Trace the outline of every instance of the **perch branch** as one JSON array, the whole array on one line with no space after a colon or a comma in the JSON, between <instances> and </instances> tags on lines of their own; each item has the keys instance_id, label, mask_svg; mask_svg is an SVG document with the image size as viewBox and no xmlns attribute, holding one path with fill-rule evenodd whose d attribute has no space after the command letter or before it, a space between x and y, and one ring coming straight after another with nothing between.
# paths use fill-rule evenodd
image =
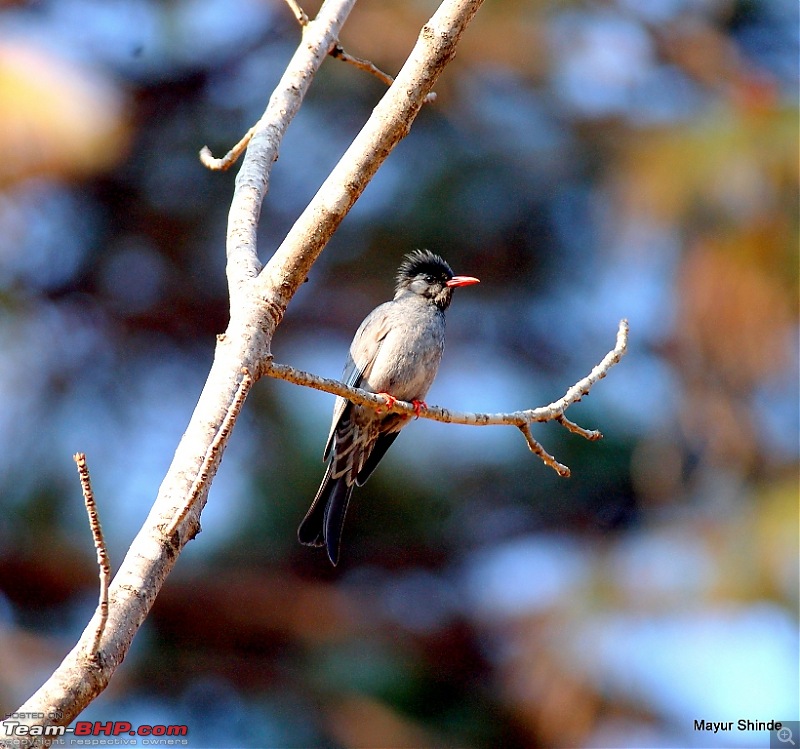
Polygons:
<instances>
[{"instance_id":1,"label":"perch branch","mask_svg":"<svg viewBox=\"0 0 800 749\"><path fill-rule=\"evenodd\" d=\"M111 579L111 569L109 557L101 526L91 485L89 472L86 462L86 457L84 453L76 453L73 457L77 467L85 505L87 512L96 550L99 570L100 588L98 609L100 617L89 652L93 655L99 651L99 644L105 629L109 614L109 587Z\"/></svg>"},{"instance_id":2,"label":"perch branch","mask_svg":"<svg viewBox=\"0 0 800 749\"><path fill-rule=\"evenodd\" d=\"M325 378L270 361L265 365L264 374L276 378L331 393L349 400L354 403L410 416L418 416L441 422L476 426L509 425L518 427L525 437L532 452L561 475L569 475L569 469L559 463L542 448L530 433L530 424L537 422L556 421L570 431L589 440L599 440L602 435L598 431L584 429L565 417L564 413L568 407L587 395L595 383L606 376L611 367L618 363L627 351L629 327L627 320L622 319L619 324L615 346L588 375L569 388L563 397L543 407L503 413L465 413L439 407L429 407L415 410L414 404L398 400L388 402L385 396L348 386L336 380Z\"/></svg>"}]
</instances>

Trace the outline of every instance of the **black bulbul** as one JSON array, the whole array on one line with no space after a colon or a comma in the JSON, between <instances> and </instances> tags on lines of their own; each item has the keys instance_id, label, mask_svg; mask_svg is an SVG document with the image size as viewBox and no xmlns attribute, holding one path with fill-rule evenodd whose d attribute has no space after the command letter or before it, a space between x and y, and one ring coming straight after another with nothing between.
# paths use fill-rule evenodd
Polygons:
<instances>
[{"instance_id":1,"label":"black bulbul","mask_svg":"<svg viewBox=\"0 0 800 749\"><path fill-rule=\"evenodd\" d=\"M439 256L427 250L417 250L406 255L398 270L395 297L373 310L360 325L352 342L342 378L346 384L386 396L390 403L395 399L414 403L417 411L425 405L423 400L434 380L443 354L445 333L445 312L451 301L454 288L479 283L477 278L454 275L449 265ZM298 539L302 544L326 547L329 559L335 566L339 559L341 535L346 512L354 486L364 484L410 417L394 413L379 413L375 408L355 405L343 398L336 397L331 428L322 459L330 458L325 475L309 510L298 529Z\"/></svg>"}]
</instances>

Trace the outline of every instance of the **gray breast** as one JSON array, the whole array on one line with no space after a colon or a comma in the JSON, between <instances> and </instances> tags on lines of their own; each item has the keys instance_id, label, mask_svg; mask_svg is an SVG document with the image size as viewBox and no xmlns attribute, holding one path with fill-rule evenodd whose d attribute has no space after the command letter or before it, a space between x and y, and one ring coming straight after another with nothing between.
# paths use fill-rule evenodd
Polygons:
<instances>
[{"instance_id":1,"label":"gray breast","mask_svg":"<svg viewBox=\"0 0 800 749\"><path fill-rule=\"evenodd\" d=\"M410 401L423 399L436 376L443 353L445 326L443 313L432 305L408 304L400 308L391 328L382 343L367 383L374 392L387 392L399 399Z\"/></svg>"}]
</instances>

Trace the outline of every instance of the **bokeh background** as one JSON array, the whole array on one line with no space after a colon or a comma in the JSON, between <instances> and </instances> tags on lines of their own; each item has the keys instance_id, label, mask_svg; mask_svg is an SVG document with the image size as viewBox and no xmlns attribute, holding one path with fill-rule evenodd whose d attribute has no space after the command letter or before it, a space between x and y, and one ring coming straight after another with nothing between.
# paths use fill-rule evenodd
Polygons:
<instances>
[{"instance_id":1,"label":"bokeh background","mask_svg":"<svg viewBox=\"0 0 800 749\"><path fill-rule=\"evenodd\" d=\"M350 509L339 568L294 538L321 476L332 397L274 381L259 382L238 424L203 517L203 532L185 551L111 686L82 716L87 719L188 725L192 747L639 747L766 746L765 732L695 732L694 721L798 719L798 9L794 0L506 0L482 8L427 107L342 226L291 305L273 343L277 360L336 378L353 332L367 311L390 296L400 256L414 247L429 247L483 284L457 292L449 317L448 351L428 402L465 410L515 410L556 400L612 347L619 318L631 320L630 353L569 416L606 437L591 444L553 424L534 432L573 472L563 480L531 455L517 430L412 423ZM0 712L14 711L59 663L91 616L97 595L97 566L71 454L86 451L113 564L118 565L149 509L210 366L216 334L226 328L225 225L235 172L208 173L196 158L204 143L221 156L258 117L300 37L292 15L279 0L6 0L0 9L0 611ZM383 90L380 82L339 61L327 60L281 149L260 225L260 253L267 258L363 123ZM358 5L341 36L347 50L395 72L436 2L396 0Z\"/></svg>"}]
</instances>

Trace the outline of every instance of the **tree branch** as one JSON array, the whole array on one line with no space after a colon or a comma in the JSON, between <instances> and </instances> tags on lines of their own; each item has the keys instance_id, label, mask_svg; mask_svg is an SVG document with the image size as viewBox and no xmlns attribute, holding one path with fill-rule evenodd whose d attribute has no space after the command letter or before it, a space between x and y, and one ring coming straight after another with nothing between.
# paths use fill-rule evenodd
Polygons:
<instances>
[{"instance_id":1,"label":"tree branch","mask_svg":"<svg viewBox=\"0 0 800 749\"><path fill-rule=\"evenodd\" d=\"M215 158L208 146L203 146L199 153L199 157L202 164L212 171L225 171L235 164L235 163L248 146L256 129L256 125L253 125L245 134L235 146L228 151L224 157L219 158Z\"/></svg>"},{"instance_id":2,"label":"tree branch","mask_svg":"<svg viewBox=\"0 0 800 749\"><path fill-rule=\"evenodd\" d=\"M233 401L230 405L218 432L209 446L204 457L202 465L196 476L186 502L165 530L164 533L167 538L171 538L186 519L190 512L195 508L196 502L204 486L208 481L212 468L220 459L219 455L221 447L228 439L236 419L241 411L247 396L253 384L253 380L247 369L243 367L242 376Z\"/></svg>"},{"instance_id":3,"label":"tree branch","mask_svg":"<svg viewBox=\"0 0 800 749\"><path fill-rule=\"evenodd\" d=\"M109 585L111 578L111 570L108 552L100 524L86 460L85 453L76 453L73 458L77 465L82 491L96 550L100 579L100 590L98 608L99 619L90 650L91 655L96 654L108 619L109 605Z\"/></svg>"},{"instance_id":4,"label":"tree branch","mask_svg":"<svg viewBox=\"0 0 800 749\"><path fill-rule=\"evenodd\" d=\"M265 268L261 269L257 254L256 233L261 206L269 184L269 174L283 136L321 62L332 47L355 0L326 0L316 18L305 27L302 40L255 128L236 180L230 212L226 246L231 318L226 332L218 337L213 362L204 387L149 514L110 585L108 621L95 647L96 629L91 623L49 679L15 712L31 716L18 722L25 729L69 724L105 687L124 657L184 545L199 532L199 518L229 438L231 429L250 387L243 379L258 380L270 359L270 341L292 297L333 232L396 143L409 131L410 125L443 67L453 57L459 38L482 0L446 0L423 30L408 61L366 125ZM49 739L27 735L28 746L43 746ZM0 737L13 736L9 723L0 723ZM16 745L17 739L0 740L0 747Z\"/></svg>"},{"instance_id":5,"label":"tree branch","mask_svg":"<svg viewBox=\"0 0 800 749\"><path fill-rule=\"evenodd\" d=\"M262 204L268 189L272 165L277 159L280 144L288 126L296 114L317 71L337 40L341 29L356 0L326 0L317 17L303 27L302 40L270 99L264 114L253 127L243 162L236 179L229 217L227 239L227 274L232 301L242 283L255 277L262 268L257 255L256 233Z\"/></svg>"},{"instance_id":6,"label":"tree branch","mask_svg":"<svg viewBox=\"0 0 800 749\"><path fill-rule=\"evenodd\" d=\"M587 395L595 383L606 376L611 367L618 363L627 351L629 328L628 321L623 319L619 324L615 345L589 374L574 385L560 399L542 407L503 413L466 413L434 406L418 409L411 403L393 399L389 403L385 396L349 386L339 381L326 378L271 361L265 366L263 374L346 398L354 403L405 415L425 418L441 422L477 426L504 425L519 427L525 437L531 450L562 476L569 476L569 470L546 452L533 437L530 431L530 424L538 422L556 421L572 432L592 441L602 438L600 431L584 429L565 417L563 412Z\"/></svg>"},{"instance_id":7,"label":"tree branch","mask_svg":"<svg viewBox=\"0 0 800 749\"><path fill-rule=\"evenodd\" d=\"M414 120L444 67L453 57L461 36L483 0L445 0L430 20L422 29L413 50L391 86L375 108L367 122L271 258L259 280L263 295L276 300L283 309L306 278L313 264L331 236L390 152L409 131Z\"/></svg>"},{"instance_id":8,"label":"tree branch","mask_svg":"<svg viewBox=\"0 0 800 749\"><path fill-rule=\"evenodd\" d=\"M304 27L309 23L309 19L307 15L300 5L294 0L286 0L286 1L296 18L299 24Z\"/></svg>"},{"instance_id":9,"label":"tree branch","mask_svg":"<svg viewBox=\"0 0 800 749\"><path fill-rule=\"evenodd\" d=\"M534 438L529 424L527 423L519 427L525 438L530 450L536 455L548 466L552 468L562 477L570 477L570 469L556 460L553 456L546 452L542 445Z\"/></svg>"},{"instance_id":10,"label":"tree branch","mask_svg":"<svg viewBox=\"0 0 800 749\"><path fill-rule=\"evenodd\" d=\"M338 59L374 76L386 85L391 86L395 80L390 74L386 73L369 60L357 57L346 52L340 43L335 44L330 53L331 57ZM431 91L425 96L425 103L432 103L437 98L435 92Z\"/></svg>"},{"instance_id":11,"label":"tree branch","mask_svg":"<svg viewBox=\"0 0 800 749\"><path fill-rule=\"evenodd\" d=\"M226 171L237 161L249 144L257 128L258 123L248 130L237 143L221 158L214 157L208 146L203 146L199 153L199 157L202 164L212 171ZM370 61L351 55L344 50L337 40L330 49L328 55L351 65L376 77L387 86L391 86L394 82L394 78L380 69ZM303 9L293 0L286 0L290 8L304 31L309 22L308 17ZM432 103L437 98L435 92L431 91L424 98L425 103Z\"/></svg>"}]
</instances>

